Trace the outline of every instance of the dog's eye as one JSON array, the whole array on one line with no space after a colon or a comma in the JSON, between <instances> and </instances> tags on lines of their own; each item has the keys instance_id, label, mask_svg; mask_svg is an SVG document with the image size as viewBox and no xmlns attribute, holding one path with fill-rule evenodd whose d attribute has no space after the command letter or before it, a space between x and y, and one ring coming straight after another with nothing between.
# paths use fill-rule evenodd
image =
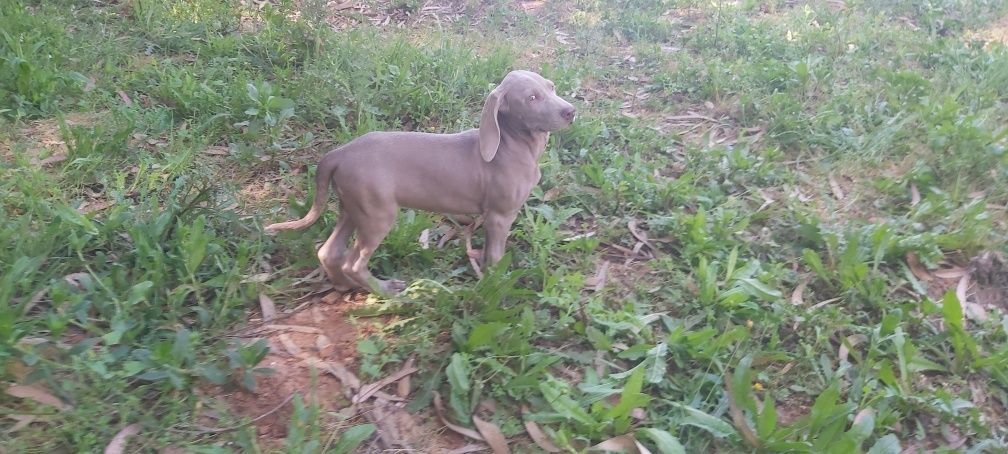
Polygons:
<instances>
[{"instance_id":1,"label":"dog's eye","mask_svg":"<svg viewBox=\"0 0 1008 454\"><path fill-rule=\"evenodd\" d=\"M537 98L538 97L534 94L533 94L528 97L529 101L535 101Z\"/></svg>"}]
</instances>

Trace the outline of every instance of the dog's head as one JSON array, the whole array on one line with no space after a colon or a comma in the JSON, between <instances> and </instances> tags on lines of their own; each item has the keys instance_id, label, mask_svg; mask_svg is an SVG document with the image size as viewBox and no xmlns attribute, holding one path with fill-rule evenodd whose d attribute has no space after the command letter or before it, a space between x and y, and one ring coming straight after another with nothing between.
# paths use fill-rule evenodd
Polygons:
<instances>
[{"instance_id":1,"label":"dog's head","mask_svg":"<svg viewBox=\"0 0 1008 454\"><path fill-rule=\"evenodd\" d=\"M510 122L533 132L550 132L559 130L568 126L574 121L576 109L568 102L556 95L554 83L532 71L516 70L509 73L500 84L489 94L482 111L479 130L480 153L485 161L490 162L496 154L500 139L499 115L506 115Z\"/></svg>"}]
</instances>

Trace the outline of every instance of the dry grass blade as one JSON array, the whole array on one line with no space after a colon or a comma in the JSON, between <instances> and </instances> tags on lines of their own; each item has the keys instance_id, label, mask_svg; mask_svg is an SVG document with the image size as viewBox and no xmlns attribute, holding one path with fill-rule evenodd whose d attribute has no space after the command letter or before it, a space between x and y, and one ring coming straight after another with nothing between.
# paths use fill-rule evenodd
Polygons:
<instances>
[{"instance_id":1,"label":"dry grass blade","mask_svg":"<svg viewBox=\"0 0 1008 454\"><path fill-rule=\"evenodd\" d=\"M104 451L105 454L123 454L128 439L136 435L140 432L141 426L138 422L128 425L119 431L112 439L106 447Z\"/></svg>"},{"instance_id":2,"label":"dry grass blade","mask_svg":"<svg viewBox=\"0 0 1008 454\"><path fill-rule=\"evenodd\" d=\"M259 294L259 302L261 310L262 316L263 321L270 321L276 317L276 309L274 301L270 298L264 294Z\"/></svg>"},{"instance_id":3,"label":"dry grass blade","mask_svg":"<svg viewBox=\"0 0 1008 454\"><path fill-rule=\"evenodd\" d=\"M525 419L524 424L526 431L535 444L545 451L551 453L561 452L560 448L553 444L547 436L534 421L526 420ZM522 405L522 414L528 413L529 409L527 405Z\"/></svg>"},{"instance_id":4,"label":"dry grass blade","mask_svg":"<svg viewBox=\"0 0 1008 454\"><path fill-rule=\"evenodd\" d=\"M911 199L911 206L917 205L921 200L921 195L916 185L911 183L910 187Z\"/></svg>"},{"instance_id":5,"label":"dry grass blade","mask_svg":"<svg viewBox=\"0 0 1008 454\"><path fill-rule=\"evenodd\" d=\"M410 365L406 365L399 371L377 382L362 386L356 396L352 399L352 403L359 403L365 401L381 389L390 384L395 382L419 370L414 366Z\"/></svg>"},{"instance_id":6,"label":"dry grass blade","mask_svg":"<svg viewBox=\"0 0 1008 454\"><path fill-rule=\"evenodd\" d=\"M446 426L449 429L459 434L478 441L485 441L480 433L471 429L456 425L447 420L444 415L444 409L440 394L437 392L433 392L433 402L435 407L435 411L440 422Z\"/></svg>"},{"instance_id":7,"label":"dry grass blade","mask_svg":"<svg viewBox=\"0 0 1008 454\"><path fill-rule=\"evenodd\" d=\"M61 411L72 409L72 406L64 403L57 397L48 391L38 387L30 385L20 385L14 384L7 388L6 393L11 396L20 398L29 399L41 404L54 407Z\"/></svg>"},{"instance_id":8,"label":"dry grass blade","mask_svg":"<svg viewBox=\"0 0 1008 454\"><path fill-rule=\"evenodd\" d=\"M494 424L483 420L476 415L472 415L473 422L479 432L483 437L485 441L491 448L494 454L510 454L510 450L507 443L507 440L499 428Z\"/></svg>"}]
</instances>

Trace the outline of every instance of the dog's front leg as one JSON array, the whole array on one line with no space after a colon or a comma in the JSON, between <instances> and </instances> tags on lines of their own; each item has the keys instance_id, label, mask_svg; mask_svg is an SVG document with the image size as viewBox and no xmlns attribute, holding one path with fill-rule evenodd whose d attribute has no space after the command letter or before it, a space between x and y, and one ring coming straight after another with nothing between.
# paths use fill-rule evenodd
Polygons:
<instances>
[{"instance_id":1,"label":"dog's front leg","mask_svg":"<svg viewBox=\"0 0 1008 454\"><path fill-rule=\"evenodd\" d=\"M504 256L505 244L510 232L510 229L519 212L516 211L508 213L488 213L485 217L484 226L486 233L486 240L483 253L484 265L491 266L495 264Z\"/></svg>"}]
</instances>

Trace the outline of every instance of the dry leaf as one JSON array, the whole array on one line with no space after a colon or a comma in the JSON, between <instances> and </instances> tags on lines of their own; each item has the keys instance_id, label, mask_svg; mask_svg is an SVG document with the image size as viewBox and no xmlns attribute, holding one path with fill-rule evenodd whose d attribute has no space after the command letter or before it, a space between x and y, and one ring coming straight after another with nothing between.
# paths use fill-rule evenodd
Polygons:
<instances>
[{"instance_id":1,"label":"dry leaf","mask_svg":"<svg viewBox=\"0 0 1008 454\"><path fill-rule=\"evenodd\" d=\"M57 397L48 391L33 385L19 385L15 384L7 387L6 394L16 397L33 400L40 404L52 406L62 411L68 410L73 407L64 403Z\"/></svg>"},{"instance_id":2,"label":"dry leaf","mask_svg":"<svg viewBox=\"0 0 1008 454\"><path fill-rule=\"evenodd\" d=\"M638 453L637 442L635 438L631 435L620 435L601 442L589 448L590 451L608 451L634 453L634 454Z\"/></svg>"},{"instance_id":3,"label":"dry leaf","mask_svg":"<svg viewBox=\"0 0 1008 454\"><path fill-rule=\"evenodd\" d=\"M651 454L651 452L642 444L637 440L635 439L634 441L639 454Z\"/></svg>"},{"instance_id":4,"label":"dry leaf","mask_svg":"<svg viewBox=\"0 0 1008 454\"><path fill-rule=\"evenodd\" d=\"M608 270L610 265L610 262L606 260L601 260L597 266L596 272L594 276L585 279L584 284L592 290L597 292L603 289L606 283Z\"/></svg>"},{"instance_id":5,"label":"dry leaf","mask_svg":"<svg viewBox=\"0 0 1008 454\"><path fill-rule=\"evenodd\" d=\"M981 323L986 322L989 318L987 312L985 308L979 304L971 302L964 303L964 313L966 317L973 321Z\"/></svg>"},{"instance_id":6,"label":"dry leaf","mask_svg":"<svg viewBox=\"0 0 1008 454\"><path fill-rule=\"evenodd\" d=\"M297 325L270 324L263 327L269 330L285 331L289 331L306 334L321 334L322 332L320 329L313 327Z\"/></svg>"},{"instance_id":7,"label":"dry leaf","mask_svg":"<svg viewBox=\"0 0 1008 454\"><path fill-rule=\"evenodd\" d=\"M486 445L478 444L468 444L461 447L452 450L447 452L447 454L466 454L476 452L486 452L488 448Z\"/></svg>"},{"instance_id":8,"label":"dry leaf","mask_svg":"<svg viewBox=\"0 0 1008 454\"><path fill-rule=\"evenodd\" d=\"M113 438L107 446L104 451L105 454L123 454L127 440L140 432L141 426L138 422L132 424L128 425L119 431Z\"/></svg>"},{"instance_id":9,"label":"dry leaf","mask_svg":"<svg viewBox=\"0 0 1008 454\"><path fill-rule=\"evenodd\" d=\"M911 206L917 205L921 200L921 195L916 185L911 183L910 187L911 197Z\"/></svg>"},{"instance_id":10,"label":"dry leaf","mask_svg":"<svg viewBox=\"0 0 1008 454\"><path fill-rule=\"evenodd\" d=\"M381 380L361 387L357 395L352 399L352 403L358 403L363 402L369 398L374 394L386 386L399 380L419 370L414 366L410 364L406 364L401 370Z\"/></svg>"},{"instance_id":11,"label":"dry leaf","mask_svg":"<svg viewBox=\"0 0 1008 454\"><path fill-rule=\"evenodd\" d=\"M965 305L967 302L967 291L970 284L970 274L964 274L960 279L957 285L956 290L956 295L961 305Z\"/></svg>"},{"instance_id":12,"label":"dry leaf","mask_svg":"<svg viewBox=\"0 0 1008 454\"><path fill-rule=\"evenodd\" d=\"M838 200L844 200L844 194L842 189L836 180L833 175L829 175L828 180L831 190L834 196Z\"/></svg>"},{"instance_id":13,"label":"dry leaf","mask_svg":"<svg viewBox=\"0 0 1008 454\"><path fill-rule=\"evenodd\" d=\"M562 191L562 187L556 186L546 191L541 199L545 202L549 202L555 199Z\"/></svg>"},{"instance_id":14,"label":"dry leaf","mask_svg":"<svg viewBox=\"0 0 1008 454\"><path fill-rule=\"evenodd\" d=\"M77 273L72 273L64 276L64 280L78 290L85 290L84 280L91 276L87 273L79 272Z\"/></svg>"},{"instance_id":15,"label":"dry leaf","mask_svg":"<svg viewBox=\"0 0 1008 454\"><path fill-rule=\"evenodd\" d=\"M507 440L499 428L494 424L483 420L476 415L472 415L473 422L479 432L483 437L486 443L489 444L494 454L510 454L510 450L507 444Z\"/></svg>"},{"instance_id":16,"label":"dry leaf","mask_svg":"<svg viewBox=\"0 0 1008 454\"><path fill-rule=\"evenodd\" d=\"M302 351L298 345L285 333L279 335L278 338L286 351L292 356L297 357L301 357Z\"/></svg>"},{"instance_id":17,"label":"dry leaf","mask_svg":"<svg viewBox=\"0 0 1008 454\"><path fill-rule=\"evenodd\" d=\"M123 91L121 90L117 90L117 93L124 103L128 106L132 105L133 103L129 96Z\"/></svg>"},{"instance_id":18,"label":"dry leaf","mask_svg":"<svg viewBox=\"0 0 1008 454\"><path fill-rule=\"evenodd\" d=\"M10 414L6 417L16 420L15 424L6 430L6 433L10 434L21 430L25 428L35 421L37 417L36 415L24 415Z\"/></svg>"},{"instance_id":19,"label":"dry leaf","mask_svg":"<svg viewBox=\"0 0 1008 454\"><path fill-rule=\"evenodd\" d=\"M316 358L306 358L304 364L310 367L314 367L325 371L336 377L344 386L348 390L356 390L360 388L361 384L359 378L350 371L342 362L335 360L331 360L323 361ZM347 392L349 398L350 397L349 392Z\"/></svg>"},{"instance_id":20,"label":"dry leaf","mask_svg":"<svg viewBox=\"0 0 1008 454\"><path fill-rule=\"evenodd\" d=\"M440 394L436 390L433 394L433 401L436 413L440 422L446 426L449 429L464 436L480 441L485 441L480 433L470 429L450 423L444 416L444 409Z\"/></svg>"},{"instance_id":21,"label":"dry leaf","mask_svg":"<svg viewBox=\"0 0 1008 454\"><path fill-rule=\"evenodd\" d=\"M641 231L637 229L636 220L632 219L628 222L628 228L631 234L639 241L648 247L656 257L658 255L658 251L650 242L646 233Z\"/></svg>"},{"instance_id":22,"label":"dry leaf","mask_svg":"<svg viewBox=\"0 0 1008 454\"><path fill-rule=\"evenodd\" d=\"M263 321L268 321L274 319L276 316L276 309L274 301L270 298L264 294L259 294L259 300L262 316Z\"/></svg>"},{"instance_id":23,"label":"dry leaf","mask_svg":"<svg viewBox=\"0 0 1008 454\"><path fill-rule=\"evenodd\" d=\"M954 266L954 267L937 270L933 272L933 276L938 277L944 279L959 279L970 272L962 267Z\"/></svg>"},{"instance_id":24,"label":"dry leaf","mask_svg":"<svg viewBox=\"0 0 1008 454\"><path fill-rule=\"evenodd\" d=\"M807 276L800 282L793 292L790 299L791 303L795 305L804 305L803 294L804 292L810 282L811 278Z\"/></svg>"},{"instance_id":25,"label":"dry leaf","mask_svg":"<svg viewBox=\"0 0 1008 454\"><path fill-rule=\"evenodd\" d=\"M51 156L45 158L39 161L38 165L44 167L56 163L64 161L67 159L67 155L64 153L58 153Z\"/></svg>"},{"instance_id":26,"label":"dry leaf","mask_svg":"<svg viewBox=\"0 0 1008 454\"><path fill-rule=\"evenodd\" d=\"M867 341L867 337L863 334L854 334L846 337L847 343L848 344L842 343L841 344L838 350L838 357L840 362L847 362L847 358L849 355L848 343L852 348L862 342Z\"/></svg>"},{"instance_id":27,"label":"dry leaf","mask_svg":"<svg viewBox=\"0 0 1008 454\"><path fill-rule=\"evenodd\" d=\"M401 398L405 398L409 395L411 388L411 380L410 375L405 375L397 384L397 395ZM415 358L411 357L407 361L403 367L414 367L415 362Z\"/></svg>"},{"instance_id":28,"label":"dry leaf","mask_svg":"<svg viewBox=\"0 0 1008 454\"><path fill-rule=\"evenodd\" d=\"M526 431L535 444L545 451L551 453L561 452L561 449L554 445L548 437L534 421L528 420L524 420L524 426ZM529 410L527 406L523 404L522 409L523 414L528 412Z\"/></svg>"},{"instance_id":29,"label":"dry leaf","mask_svg":"<svg viewBox=\"0 0 1008 454\"><path fill-rule=\"evenodd\" d=\"M318 335L315 342L318 353L321 358L326 358L332 355L335 350L335 346L327 336L323 335Z\"/></svg>"},{"instance_id":30,"label":"dry leaf","mask_svg":"<svg viewBox=\"0 0 1008 454\"><path fill-rule=\"evenodd\" d=\"M221 156L225 156L229 154L228 148L223 146L211 146L204 150L204 154Z\"/></svg>"},{"instance_id":31,"label":"dry leaf","mask_svg":"<svg viewBox=\"0 0 1008 454\"><path fill-rule=\"evenodd\" d=\"M430 237L431 229L425 229L421 231L418 240L421 248L425 250L430 248Z\"/></svg>"},{"instance_id":32,"label":"dry leaf","mask_svg":"<svg viewBox=\"0 0 1008 454\"><path fill-rule=\"evenodd\" d=\"M906 256L906 262L914 276L920 280L926 282L930 282L933 278L932 274L920 263L915 253L909 252Z\"/></svg>"},{"instance_id":33,"label":"dry leaf","mask_svg":"<svg viewBox=\"0 0 1008 454\"><path fill-rule=\"evenodd\" d=\"M874 411L871 407L860 410L855 416L853 420L853 424L856 425L863 419L874 415Z\"/></svg>"}]
</instances>

